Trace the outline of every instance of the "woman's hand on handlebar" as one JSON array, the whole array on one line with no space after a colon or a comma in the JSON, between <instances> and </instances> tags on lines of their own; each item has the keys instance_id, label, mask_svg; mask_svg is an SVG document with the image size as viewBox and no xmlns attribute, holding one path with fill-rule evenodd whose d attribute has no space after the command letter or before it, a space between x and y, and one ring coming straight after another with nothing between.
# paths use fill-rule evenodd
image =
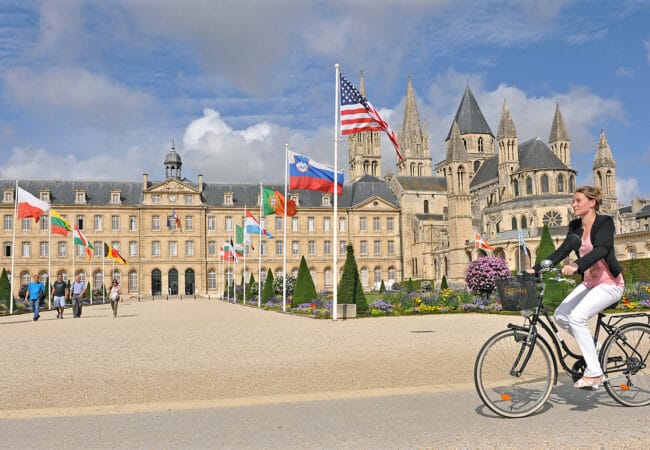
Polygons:
<instances>
[{"instance_id":1,"label":"woman's hand on handlebar","mask_svg":"<svg viewBox=\"0 0 650 450\"><path fill-rule=\"evenodd\" d=\"M578 269L578 267L572 264L568 264L563 266L561 271L562 275L567 276L573 275Z\"/></svg>"},{"instance_id":2,"label":"woman's hand on handlebar","mask_svg":"<svg viewBox=\"0 0 650 450\"><path fill-rule=\"evenodd\" d=\"M531 274L535 274L535 270L532 268L530 268L526 270L526 273Z\"/></svg>"}]
</instances>

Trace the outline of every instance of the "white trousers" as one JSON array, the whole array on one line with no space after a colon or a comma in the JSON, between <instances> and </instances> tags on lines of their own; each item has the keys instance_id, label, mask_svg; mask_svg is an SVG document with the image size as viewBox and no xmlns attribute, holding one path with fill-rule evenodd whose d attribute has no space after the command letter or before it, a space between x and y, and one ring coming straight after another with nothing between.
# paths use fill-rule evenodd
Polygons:
<instances>
[{"instance_id":1,"label":"white trousers","mask_svg":"<svg viewBox=\"0 0 650 450\"><path fill-rule=\"evenodd\" d=\"M587 288L584 284L580 284L573 290L555 310L554 317L557 324L575 338L586 363L584 376L592 377L602 376L603 372L599 362L595 344L588 323L589 319L621 298L623 291L623 287L605 284L598 285L591 289Z\"/></svg>"}]
</instances>

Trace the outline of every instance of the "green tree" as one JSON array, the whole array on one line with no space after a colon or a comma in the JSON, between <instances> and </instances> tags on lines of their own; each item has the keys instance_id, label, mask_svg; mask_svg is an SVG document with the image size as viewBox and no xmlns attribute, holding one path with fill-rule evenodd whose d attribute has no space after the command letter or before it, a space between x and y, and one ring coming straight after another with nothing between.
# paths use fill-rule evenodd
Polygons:
<instances>
[{"instance_id":1,"label":"green tree","mask_svg":"<svg viewBox=\"0 0 650 450\"><path fill-rule=\"evenodd\" d=\"M241 288L235 290L236 292L236 298L239 300L243 300L244 279L244 275L242 274L239 287Z\"/></svg>"},{"instance_id":2,"label":"green tree","mask_svg":"<svg viewBox=\"0 0 650 450\"><path fill-rule=\"evenodd\" d=\"M441 282L440 288L441 290L448 289L450 289L449 288L446 277L447 276L443 275Z\"/></svg>"},{"instance_id":3,"label":"green tree","mask_svg":"<svg viewBox=\"0 0 650 450\"><path fill-rule=\"evenodd\" d=\"M357 314L362 315L368 313L368 304L364 294L359 275L352 244L347 244L347 254L340 283L338 289L338 302L342 304L356 304Z\"/></svg>"},{"instance_id":4,"label":"green tree","mask_svg":"<svg viewBox=\"0 0 650 450\"><path fill-rule=\"evenodd\" d=\"M309 303L316 299L317 297L316 289L304 256L302 256L299 268L291 306L294 308L303 303Z\"/></svg>"},{"instance_id":5,"label":"green tree","mask_svg":"<svg viewBox=\"0 0 650 450\"><path fill-rule=\"evenodd\" d=\"M536 265L546 258L555 251L555 247L547 224L544 224L541 236L539 245L536 251L535 264Z\"/></svg>"},{"instance_id":6,"label":"green tree","mask_svg":"<svg viewBox=\"0 0 650 450\"><path fill-rule=\"evenodd\" d=\"M382 278L381 283L379 289L379 293L385 293L386 289L383 279Z\"/></svg>"},{"instance_id":7,"label":"green tree","mask_svg":"<svg viewBox=\"0 0 650 450\"><path fill-rule=\"evenodd\" d=\"M9 308L9 302L11 291L11 285L5 268L4 267L0 276L0 303L5 305Z\"/></svg>"},{"instance_id":8,"label":"green tree","mask_svg":"<svg viewBox=\"0 0 650 450\"><path fill-rule=\"evenodd\" d=\"M268 270L266 279L263 287L262 298L262 302L266 302L271 299L274 295L273 286L274 279L273 274L270 268Z\"/></svg>"},{"instance_id":9,"label":"green tree","mask_svg":"<svg viewBox=\"0 0 650 450\"><path fill-rule=\"evenodd\" d=\"M253 296L253 292L256 290L254 288L255 284L255 280L252 272L251 271L250 277L248 283L246 287L246 299L248 300L252 300Z\"/></svg>"}]
</instances>

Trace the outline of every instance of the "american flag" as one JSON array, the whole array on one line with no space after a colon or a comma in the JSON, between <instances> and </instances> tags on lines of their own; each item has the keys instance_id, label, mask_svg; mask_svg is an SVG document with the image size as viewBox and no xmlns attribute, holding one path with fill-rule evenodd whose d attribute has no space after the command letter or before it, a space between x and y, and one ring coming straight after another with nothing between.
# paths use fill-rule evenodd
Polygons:
<instances>
[{"instance_id":1,"label":"american flag","mask_svg":"<svg viewBox=\"0 0 650 450\"><path fill-rule=\"evenodd\" d=\"M382 119L378 112L366 98L362 96L356 88L342 75L340 75L341 103L341 108L340 112L341 120L341 134L346 135L366 131L385 131L393 144L400 161L404 159L399 149L395 134L391 129L387 122Z\"/></svg>"}]
</instances>

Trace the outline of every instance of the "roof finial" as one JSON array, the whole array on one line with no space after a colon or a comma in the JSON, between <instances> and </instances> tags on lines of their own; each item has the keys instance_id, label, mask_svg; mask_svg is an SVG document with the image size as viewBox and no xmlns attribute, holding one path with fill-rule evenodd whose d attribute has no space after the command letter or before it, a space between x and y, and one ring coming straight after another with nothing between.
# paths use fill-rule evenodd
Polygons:
<instances>
[{"instance_id":1,"label":"roof finial","mask_svg":"<svg viewBox=\"0 0 650 450\"><path fill-rule=\"evenodd\" d=\"M175 140L176 139L172 138L172 142L171 149L173 151L175 151Z\"/></svg>"}]
</instances>

